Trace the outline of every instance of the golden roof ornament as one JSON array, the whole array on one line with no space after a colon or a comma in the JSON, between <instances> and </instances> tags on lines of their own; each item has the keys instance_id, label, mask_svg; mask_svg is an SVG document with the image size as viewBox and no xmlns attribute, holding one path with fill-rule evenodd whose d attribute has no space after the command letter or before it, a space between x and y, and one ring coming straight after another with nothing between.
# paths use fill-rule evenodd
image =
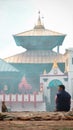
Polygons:
<instances>
[{"instance_id":1,"label":"golden roof ornament","mask_svg":"<svg viewBox=\"0 0 73 130\"><path fill-rule=\"evenodd\" d=\"M46 69L45 69L43 73L43 75L46 75L47 74Z\"/></svg>"},{"instance_id":2,"label":"golden roof ornament","mask_svg":"<svg viewBox=\"0 0 73 130\"><path fill-rule=\"evenodd\" d=\"M58 68L57 60L55 59L53 64L53 68Z\"/></svg>"}]
</instances>

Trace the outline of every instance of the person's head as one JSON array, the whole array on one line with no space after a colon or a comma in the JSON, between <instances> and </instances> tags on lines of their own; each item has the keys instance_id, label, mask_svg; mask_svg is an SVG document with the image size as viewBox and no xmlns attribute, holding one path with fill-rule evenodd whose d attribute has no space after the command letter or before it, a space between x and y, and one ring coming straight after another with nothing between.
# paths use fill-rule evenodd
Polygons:
<instances>
[{"instance_id":1,"label":"person's head","mask_svg":"<svg viewBox=\"0 0 73 130\"><path fill-rule=\"evenodd\" d=\"M2 101L2 104L5 104L5 101Z\"/></svg>"},{"instance_id":2,"label":"person's head","mask_svg":"<svg viewBox=\"0 0 73 130\"><path fill-rule=\"evenodd\" d=\"M60 91L65 90L65 86L63 85L59 85L58 87L58 91Z\"/></svg>"}]
</instances>

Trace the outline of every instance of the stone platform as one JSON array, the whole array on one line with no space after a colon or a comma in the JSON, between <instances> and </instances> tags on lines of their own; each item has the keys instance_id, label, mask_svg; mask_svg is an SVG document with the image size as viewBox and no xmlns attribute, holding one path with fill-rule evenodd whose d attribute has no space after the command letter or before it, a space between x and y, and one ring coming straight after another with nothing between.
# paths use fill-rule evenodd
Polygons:
<instances>
[{"instance_id":1,"label":"stone platform","mask_svg":"<svg viewBox=\"0 0 73 130\"><path fill-rule=\"evenodd\" d=\"M73 113L72 111L70 112L65 112L67 113L63 112L17 112L11 113L13 112L7 113L0 113L0 130L38 130L36 129L41 130L73 130Z\"/></svg>"}]
</instances>

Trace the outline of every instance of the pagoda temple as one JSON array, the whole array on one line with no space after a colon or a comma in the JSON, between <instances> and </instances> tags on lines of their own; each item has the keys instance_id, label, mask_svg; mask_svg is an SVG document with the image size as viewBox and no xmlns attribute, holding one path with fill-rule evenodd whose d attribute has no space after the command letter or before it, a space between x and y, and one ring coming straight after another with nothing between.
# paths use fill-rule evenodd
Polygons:
<instances>
[{"instance_id":1,"label":"pagoda temple","mask_svg":"<svg viewBox=\"0 0 73 130\"><path fill-rule=\"evenodd\" d=\"M25 76L29 84L32 86L32 90L35 91L35 90L37 91L39 90L40 82L40 75L43 74L44 70L46 69L47 72L49 72L53 64L53 62L56 57L60 60L62 59L62 55L61 54L61 59L59 59L59 48L62 44L63 41L65 37L65 35L60 33L54 32L47 29L45 29L45 28L41 21L40 14L39 14L37 23L32 30L24 32L14 35L13 36L15 40L17 46L21 46L26 49L26 51L22 53L9 57L4 59L5 61L12 65L19 70L22 75L23 78L23 74ZM55 47L57 46L58 50L57 48L57 53L53 51L54 46ZM64 66L63 62L62 65L63 66ZM61 68L62 69L65 67Z\"/></svg>"},{"instance_id":2,"label":"pagoda temple","mask_svg":"<svg viewBox=\"0 0 73 130\"><path fill-rule=\"evenodd\" d=\"M40 13L38 17L37 23L32 30L27 31L13 35L15 41L17 46L21 46L27 50L23 52L22 53L11 56L4 59L4 62L14 68L14 71L16 71L15 75L14 73L14 78L12 78L12 83L10 79L11 84L8 84L9 75L7 78L5 76L5 84L3 85L7 85L7 88L6 93L9 94L17 94L22 95L21 99L22 98L23 99L23 94L31 94L35 93L37 94L41 93L43 94L43 98L41 101L46 104L44 108L39 110L43 110L52 111L55 109L55 104L54 100L58 85L63 84L66 86L66 90L68 90L73 98L73 91L72 93L73 87L72 89L73 77L73 72L72 68L73 64L73 49L70 49L66 50L65 54L61 54L59 51L61 45L62 46L64 39L66 35L61 33L56 32L46 29L42 23L40 15ZM52 50L56 47L57 48L57 52L56 52ZM12 71L10 74L10 77L12 77ZM34 99L32 100L35 100L35 96ZM29 110L31 110L30 107ZM1 81L1 77L0 79ZM23 100L22 101L23 104Z\"/></svg>"}]
</instances>

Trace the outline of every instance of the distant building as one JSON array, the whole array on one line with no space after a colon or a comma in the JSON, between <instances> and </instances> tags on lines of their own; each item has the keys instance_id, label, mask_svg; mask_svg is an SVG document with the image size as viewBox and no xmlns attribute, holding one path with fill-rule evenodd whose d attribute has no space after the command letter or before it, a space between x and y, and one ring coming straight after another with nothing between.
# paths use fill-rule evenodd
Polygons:
<instances>
[{"instance_id":1,"label":"distant building","mask_svg":"<svg viewBox=\"0 0 73 130\"><path fill-rule=\"evenodd\" d=\"M34 102L35 107L36 106L37 106L37 109L33 109L36 110L45 110L52 111L55 109L55 105L54 101L55 95L57 91L57 88L59 84L63 84L66 86L66 90L68 90L73 98L73 90L72 86L73 82L73 49L70 49L66 50L65 54L60 54L59 49L62 44L65 37L65 34L63 34L46 29L45 28L41 21L40 14L39 15L37 23L32 30L31 30L14 35L13 36L15 40L17 46L21 46L26 49L26 51L22 53L6 58L5 59L0 61L1 68L0 69L0 92L2 93L15 95L18 94L19 96L22 95L28 95L27 100L29 102L30 99L29 94L32 98L31 97L31 102ZM28 103L27 103L26 111L28 106L28 110L33 110L32 106L31 109ZM26 103L22 103L25 101L23 96L21 96L22 105ZM57 52L55 52L54 53L53 48L57 47ZM17 98L19 97L15 97L14 99L16 102ZM41 94L42 95L41 100L39 98ZM35 105L35 103L37 104L37 101L39 105L36 105ZM36 95L39 95L38 97L34 96ZM3 64L5 66L2 68ZM0 99L1 100L2 100L2 96ZM46 104L46 109L45 106L45 102ZM20 98L18 99L19 101L20 99ZM37 100L35 99L36 97L37 99ZM9 99L10 101L10 96Z\"/></svg>"}]
</instances>

